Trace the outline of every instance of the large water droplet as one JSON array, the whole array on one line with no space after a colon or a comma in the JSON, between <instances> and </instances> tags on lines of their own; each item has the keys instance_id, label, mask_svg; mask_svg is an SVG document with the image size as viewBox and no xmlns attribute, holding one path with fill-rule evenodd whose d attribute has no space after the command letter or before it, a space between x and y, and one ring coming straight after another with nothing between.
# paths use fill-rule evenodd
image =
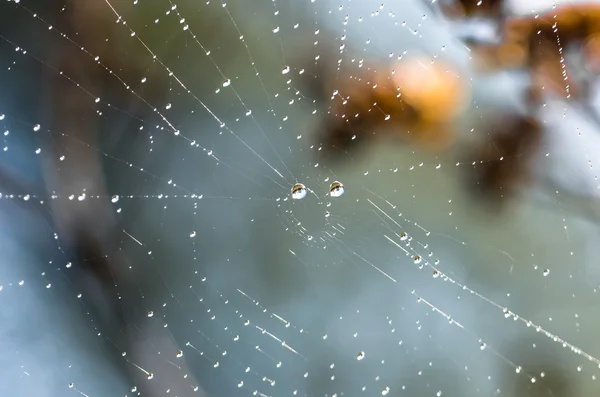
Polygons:
<instances>
[{"instance_id":1,"label":"large water droplet","mask_svg":"<svg viewBox=\"0 0 600 397\"><path fill-rule=\"evenodd\" d=\"M298 183L293 186L292 191L292 198L295 199L302 199L307 196L307 191L306 187L302 184Z\"/></svg>"},{"instance_id":2,"label":"large water droplet","mask_svg":"<svg viewBox=\"0 0 600 397\"><path fill-rule=\"evenodd\" d=\"M330 188L329 193L331 197L339 197L344 194L345 190L343 184L338 181L334 181L330 186Z\"/></svg>"}]
</instances>

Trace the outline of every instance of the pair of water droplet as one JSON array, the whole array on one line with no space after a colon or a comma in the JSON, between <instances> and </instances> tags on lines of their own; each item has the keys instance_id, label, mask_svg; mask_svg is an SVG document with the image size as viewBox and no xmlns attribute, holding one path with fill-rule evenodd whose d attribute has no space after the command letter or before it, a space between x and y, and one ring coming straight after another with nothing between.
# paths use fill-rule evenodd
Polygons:
<instances>
[{"instance_id":1,"label":"pair of water droplet","mask_svg":"<svg viewBox=\"0 0 600 397\"><path fill-rule=\"evenodd\" d=\"M308 192L307 188L302 183L298 183L293 186L291 193L293 199L301 199L305 198ZM329 188L329 195L335 198L339 197L344 194L345 190L343 184L338 181L334 181Z\"/></svg>"}]
</instances>

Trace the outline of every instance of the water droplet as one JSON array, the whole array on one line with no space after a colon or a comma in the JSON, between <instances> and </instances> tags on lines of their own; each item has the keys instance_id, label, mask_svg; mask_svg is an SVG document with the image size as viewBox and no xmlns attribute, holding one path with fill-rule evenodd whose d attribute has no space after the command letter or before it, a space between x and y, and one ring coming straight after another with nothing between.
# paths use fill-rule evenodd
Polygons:
<instances>
[{"instance_id":1,"label":"water droplet","mask_svg":"<svg viewBox=\"0 0 600 397\"><path fill-rule=\"evenodd\" d=\"M149 311L147 314L147 315L149 318L153 317L154 314L153 311Z\"/></svg>"},{"instance_id":2,"label":"water droplet","mask_svg":"<svg viewBox=\"0 0 600 397\"><path fill-rule=\"evenodd\" d=\"M33 128L34 131L39 131L41 128L42 127L38 124L35 124Z\"/></svg>"},{"instance_id":3,"label":"water droplet","mask_svg":"<svg viewBox=\"0 0 600 397\"><path fill-rule=\"evenodd\" d=\"M153 373L148 373L147 375L147 379L149 380L153 379L154 376Z\"/></svg>"},{"instance_id":4,"label":"water droplet","mask_svg":"<svg viewBox=\"0 0 600 397\"><path fill-rule=\"evenodd\" d=\"M183 352L182 350L178 350L176 353L176 357L179 358L183 357Z\"/></svg>"},{"instance_id":5,"label":"water droplet","mask_svg":"<svg viewBox=\"0 0 600 397\"><path fill-rule=\"evenodd\" d=\"M196 231L192 231L191 233L190 231L190 238L192 238L196 237Z\"/></svg>"},{"instance_id":6,"label":"water droplet","mask_svg":"<svg viewBox=\"0 0 600 397\"><path fill-rule=\"evenodd\" d=\"M276 27L272 30L274 34L275 33L278 33L280 29L280 27L278 26Z\"/></svg>"},{"instance_id":7,"label":"water droplet","mask_svg":"<svg viewBox=\"0 0 600 397\"><path fill-rule=\"evenodd\" d=\"M360 351L362 352L359 352L357 356L357 360L359 360L359 361L364 359L365 355L364 351Z\"/></svg>"},{"instance_id":8,"label":"water droplet","mask_svg":"<svg viewBox=\"0 0 600 397\"><path fill-rule=\"evenodd\" d=\"M545 269L543 272L543 276L548 276L550 272L550 271L549 269Z\"/></svg>"},{"instance_id":9,"label":"water droplet","mask_svg":"<svg viewBox=\"0 0 600 397\"><path fill-rule=\"evenodd\" d=\"M168 103L165 107L166 111L167 110L171 109L172 106L171 103Z\"/></svg>"},{"instance_id":10,"label":"water droplet","mask_svg":"<svg viewBox=\"0 0 600 397\"><path fill-rule=\"evenodd\" d=\"M231 82L231 80L230 79L226 79L223 83L223 85L222 83L223 87L226 87L230 86Z\"/></svg>"},{"instance_id":11,"label":"water droplet","mask_svg":"<svg viewBox=\"0 0 600 397\"><path fill-rule=\"evenodd\" d=\"M243 381L239 381L237 385L239 389L240 388L243 387L244 384Z\"/></svg>"},{"instance_id":12,"label":"water droplet","mask_svg":"<svg viewBox=\"0 0 600 397\"><path fill-rule=\"evenodd\" d=\"M417 255L416 254L413 258L415 264L418 264L422 262L422 260L421 256Z\"/></svg>"},{"instance_id":13,"label":"water droplet","mask_svg":"<svg viewBox=\"0 0 600 397\"><path fill-rule=\"evenodd\" d=\"M329 191L330 192L330 196L335 198L339 197L344 194L345 190L343 184L338 181L334 181L330 186Z\"/></svg>"},{"instance_id":14,"label":"water droplet","mask_svg":"<svg viewBox=\"0 0 600 397\"><path fill-rule=\"evenodd\" d=\"M293 186L292 191L292 198L295 199L302 199L307 196L307 191L306 187L302 184L298 183Z\"/></svg>"},{"instance_id":15,"label":"water droplet","mask_svg":"<svg viewBox=\"0 0 600 397\"><path fill-rule=\"evenodd\" d=\"M287 66L284 66L282 70L282 74L288 74L290 71L290 67L286 65Z\"/></svg>"},{"instance_id":16,"label":"water droplet","mask_svg":"<svg viewBox=\"0 0 600 397\"><path fill-rule=\"evenodd\" d=\"M111 199L112 204L113 203L117 203L119 200L119 196L117 195L113 195Z\"/></svg>"},{"instance_id":17,"label":"water droplet","mask_svg":"<svg viewBox=\"0 0 600 397\"><path fill-rule=\"evenodd\" d=\"M390 388L389 387L385 387L381 392L382 395L385 396L389 394L390 390Z\"/></svg>"},{"instance_id":18,"label":"water droplet","mask_svg":"<svg viewBox=\"0 0 600 397\"><path fill-rule=\"evenodd\" d=\"M74 386L75 385L71 382L69 382L68 385L69 388L73 388Z\"/></svg>"},{"instance_id":19,"label":"water droplet","mask_svg":"<svg viewBox=\"0 0 600 397\"><path fill-rule=\"evenodd\" d=\"M4 114L0 114L0 120L4 120L5 116Z\"/></svg>"}]
</instances>

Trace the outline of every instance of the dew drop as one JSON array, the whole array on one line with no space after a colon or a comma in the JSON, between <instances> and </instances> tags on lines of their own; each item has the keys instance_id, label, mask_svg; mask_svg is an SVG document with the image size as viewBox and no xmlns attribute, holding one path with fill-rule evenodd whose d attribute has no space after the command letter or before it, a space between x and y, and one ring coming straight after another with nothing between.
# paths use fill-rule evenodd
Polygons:
<instances>
[{"instance_id":1,"label":"dew drop","mask_svg":"<svg viewBox=\"0 0 600 397\"><path fill-rule=\"evenodd\" d=\"M183 352L182 350L178 350L176 353L176 357L179 358L183 357Z\"/></svg>"},{"instance_id":2,"label":"dew drop","mask_svg":"<svg viewBox=\"0 0 600 397\"><path fill-rule=\"evenodd\" d=\"M119 196L117 195L113 195L111 199L112 204L113 203L117 203L119 200Z\"/></svg>"},{"instance_id":3,"label":"dew drop","mask_svg":"<svg viewBox=\"0 0 600 397\"><path fill-rule=\"evenodd\" d=\"M41 128L40 124L35 124L33 128L34 131L39 131Z\"/></svg>"},{"instance_id":4,"label":"dew drop","mask_svg":"<svg viewBox=\"0 0 600 397\"><path fill-rule=\"evenodd\" d=\"M281 73L284 74L288 74L290 71L290 67L286 65L287 66L284 66Z\"/></svg>"},{"instance_id":5,"label":"dew drop","mask_svg":"<svg viewBox=\"0 0 600 397\"><path fill-rule=\"evenodd\" d=\"M151 318L151 316L152 318L154 314L153 311L149 311L147 314L147 317Z\"/></svg>"},{"instance_id":6,"label":"dew drop","mask_svg":"<svg viewBox=\"0 0 600 397\"><path fill-rule=\"evenodd\" d=\"M389 387L385 387L381 392L382 395L385 396L389 394L390 390L390 388Z\"/></svg>"},{"instance_id":7,"label":"dew drop","mask_svg":"<svg viewBox=\"0 0 600 397\"><path fill-rule=\"evenodd\" d=\"M192 231L189 236L191 237L189 238L193 238L196 237L196 231Z\"/></svg>"},{"instance_id":8,"label":"dew drop","mask_svg":"<svg viewBox=\"0 0 600 397\"><path fill-rule=\"evenodd\" d=\"M360 351L357 356L357 360L359 360L359 361L364 359L365 358L365 354L364 351Z\"/></svg>"},{"instance_id":9,"label":"dew drop","mask_svg":"<svg viewBox=\"0 0 600 397\"><path fill-rule=\"evenodd\" d=\"M230 79L226 79L223 83L223 85L222 83L223 87L226 87L230 86L231 82L231 80Z\"/></svg>"},{"instance_id":10,"label":"dew drop","mask_svg":"<svg viewBox=\"0 0 600 397\"><path fill-rule=\"evenodd\" d=\"M295 199L301 199L305 198L307 194L307 190L305 186L302 183L298 183L293 186L292 191L292 198Z\"/></svg>"},{"instance_id":11,"label":"dew drop","mask_svg":"<svg viewBox=\"0 0 600 397\"><path fill-rule=\"evenodd\" d=\"M345 192L343 184L338 181L334 181L330 186L329 191L330 196L336 198L342 196Z\"/></svg>"}]
</instances>

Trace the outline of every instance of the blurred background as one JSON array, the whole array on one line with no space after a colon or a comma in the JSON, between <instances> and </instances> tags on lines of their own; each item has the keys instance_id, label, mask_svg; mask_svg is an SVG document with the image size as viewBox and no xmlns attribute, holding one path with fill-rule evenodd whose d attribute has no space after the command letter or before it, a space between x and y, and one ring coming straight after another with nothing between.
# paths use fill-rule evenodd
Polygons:
<instances>
[{"instance_id":1,"label":"blurred background","mask_svg":"<svg viewBox=\"0 0 600 397\"><path fill-rule=\"evenodd\" d=\"M0 2L0 133L0 396L462 396L593 396L599 394L599 240L600 89L600 1L501 1L407 0L385 3L362 0L243 1L139 0L11 0Z\"/></svg>"}]
</instances>

